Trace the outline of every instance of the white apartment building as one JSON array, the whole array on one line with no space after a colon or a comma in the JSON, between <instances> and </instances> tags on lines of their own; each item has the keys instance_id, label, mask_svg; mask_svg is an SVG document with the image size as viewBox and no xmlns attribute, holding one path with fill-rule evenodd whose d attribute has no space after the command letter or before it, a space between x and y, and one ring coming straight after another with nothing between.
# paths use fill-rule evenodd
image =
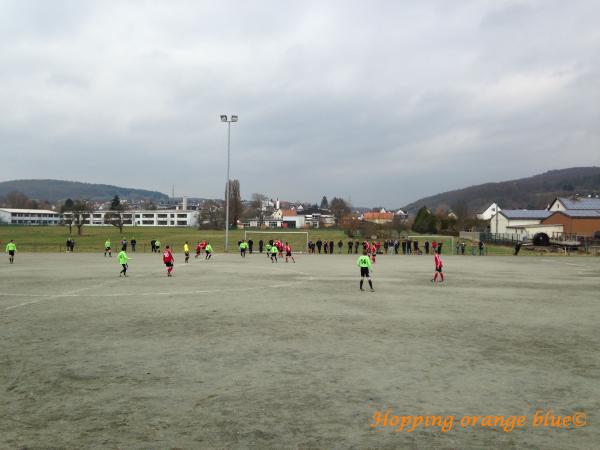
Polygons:
<instances>
[{"instance_id":1,"label":"white apartment building","mask_svg":"<svg viewBox=\"0 0 600 450\"><path fill-rule=\"evenodd\" d=\"M28 209L0 208L0 223L23 225L57 225L61 222L61 217L60 213L50 210Z\"/></svg>"},{"instance_id":2,"label":"white apartment building","mask_svg":"<svg viewBox=\"0 0 600 450\"><path fill-rule=\"evenodd\" d=\"M198 222L199 211L193 210L188 210L179 209L175 210L137 210L125 211L122 213L123 217L123 224L127 226L158 226L175 227L179 226L192 227L196 226ZM111 211L93 211L86 219L86 224L100 226L111 225L110 221L105 217ZM71 213L65 211L64 216L65 220L69 220Z\"/></svg>"}]
</instances>

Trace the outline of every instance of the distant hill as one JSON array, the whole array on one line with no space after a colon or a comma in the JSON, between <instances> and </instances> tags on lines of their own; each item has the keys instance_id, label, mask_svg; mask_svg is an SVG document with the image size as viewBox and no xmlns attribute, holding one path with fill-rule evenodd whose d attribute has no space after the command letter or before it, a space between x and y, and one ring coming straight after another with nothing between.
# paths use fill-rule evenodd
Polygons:
<instances>
[{"instance_id":1,"label":"distant hill","mask_svg":"<svg viewBox=\"0 0 600 450\"><path fill-rule=\"evenodd\" d=\"M414 215L425 204L431 211L438 208L449 209L462 209L466 208L469 213L481 212L493 202L497 202L502 209L544 209L556 196L572 196L576 194L600 193L600 167L577 167L550 171L527 178L495 183L488 183L442 193L420 199L402 208Z\"/></svg>"},{"instance_id":2,"label":"distant hill","mask_svg":"<svg viewBox=\"0 0 600 450\"><path fill-rule=\"evenodd\" d=\"M68 198L75 199L102 200L111 200L116 194L122 199L126 199L130 201L148 199L155 201L167 200L169 197L161 192L120 187L108 185L56 180L16 180L10 181L0 182L0 197L4 196L11 191L17 191L21 192L30 198L41 201L46 200L52 202L64 201Z\"/></svg>"}]
</instances>

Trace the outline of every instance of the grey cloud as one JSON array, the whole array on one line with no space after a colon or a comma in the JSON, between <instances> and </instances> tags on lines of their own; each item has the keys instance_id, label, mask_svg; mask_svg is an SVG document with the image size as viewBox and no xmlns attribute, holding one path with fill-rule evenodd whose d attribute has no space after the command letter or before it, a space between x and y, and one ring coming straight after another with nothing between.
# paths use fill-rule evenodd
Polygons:
<instances>
[{"instance_id":1,"label":"grey cloud","mask_svg":"<svg viewBox=\"0 0 600 450\"><path fill-rule=\"evenodd\" d=\"M241 121L232 125L232 176L240 179L244 197L258 191L282 198L318 201L322 195L341 195L360 205L401 206L419 197L480 182L509 179L567 166L600 164L598 120L600 58L597 51L600 41L595 20L600 12L600 5L595 1L317 2L231 2L4 1L0 24L0 103L11 106L0 110L0 140L6 178L62 178L119 184L168 191L172 182L182 194L221 197L225 183L226 129L218 115L238 113Z\"/></svg>"}]
</instances>

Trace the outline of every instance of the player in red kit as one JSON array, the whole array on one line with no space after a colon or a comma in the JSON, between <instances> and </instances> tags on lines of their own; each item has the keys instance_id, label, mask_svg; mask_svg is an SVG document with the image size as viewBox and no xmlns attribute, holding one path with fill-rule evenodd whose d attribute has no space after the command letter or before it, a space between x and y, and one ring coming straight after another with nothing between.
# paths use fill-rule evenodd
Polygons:
<instances>
[{"instance_id":1,"label":"player in red kit","mask_svg":"<svg viewBox=\"0 0 600 450\"><path fill-rule=\"evenodd\" d=\"M274 244L278 251L280 259L283 255L284 247L283 243L279 240L277 240Z\"/></svg>"},{"instance_id":2,"label":"player in red kit","mask_svg":"<svg viewBox=\"0 0 600 450\"><path fill-rule=\"evenodd\" d=\"M288 261L288 257L289 259L290 257L295 264L295 260L293 256L292 255L292 249L288 242L286 242L284 247L285 255L285 260L286 264Z\"/></svg>"},{"instance_id":3,"label":"player in red kit","mask_svg":"<svg viewBox=\"0 0 600 450\"><path fill-rule=\"evenodd\" d=\"M171 278L174 265L174 259L170 246L167 245L163 253L163 261L165 265L167 268L167 275Z\"/></svg>"},{"instance_id":4,"label":"player in red kit","mask_svg":"<svg viewBox=\"0 0 600 450\"><path fill-rule=\"evenodd\" d=\"M432 283L437 283L438 273L441 278L441 282L445 281L444 280L444 275L442 271L443 265L441 258L441 255L438 253L434 253L434 257L435 269L434 276L431 280Z\"/></svg>"},{"instance_id":5,"label":"player in red kit","mask_svg":"<svg viewBox=\"0 0 600 450\"><path fill-rule=\"evenodd\" d=\"M195 258L197 259L202 252L202 246L200 242L198 240L196 248L196 253Z\"/></svg>"},{"instance_id":6,"label":"player in red kit","mask_svg":"<svg viewBox=\"0 0 600 450\"><path fill-rule=\"evenodd\" d=\"M372 242L370 247L371 257L373 263L376 263L376 257L378 248L375 242Z\"/></svg>"}]
</instances>

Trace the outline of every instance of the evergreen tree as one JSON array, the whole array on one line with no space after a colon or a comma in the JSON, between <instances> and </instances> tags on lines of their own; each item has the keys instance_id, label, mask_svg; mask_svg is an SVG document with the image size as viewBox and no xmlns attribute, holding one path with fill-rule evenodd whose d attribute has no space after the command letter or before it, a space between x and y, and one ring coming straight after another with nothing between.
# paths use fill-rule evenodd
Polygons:
<instances>
[{"instance_id":1,"label":"evergreen tree","mask_svg":"<svg viewBox=\"0 0 600 450\"><path fill-rule=\"evenodd\" d=\"M121 209L121 204L120 199L118 195L115 195L113 199L112 200L110 208L113 211L117 211Z\"/></svg>"},{"instance_id":2,"label":"evergreen tree","mask_svg":"<svg viewBox=\"0 0 600 450\"><path fill-rule=\"evenodd\" d=\"M320 205L320 209L329 209L329 205L328 200L326 196L323 196Z\"/></svg>"}]
</instances>

